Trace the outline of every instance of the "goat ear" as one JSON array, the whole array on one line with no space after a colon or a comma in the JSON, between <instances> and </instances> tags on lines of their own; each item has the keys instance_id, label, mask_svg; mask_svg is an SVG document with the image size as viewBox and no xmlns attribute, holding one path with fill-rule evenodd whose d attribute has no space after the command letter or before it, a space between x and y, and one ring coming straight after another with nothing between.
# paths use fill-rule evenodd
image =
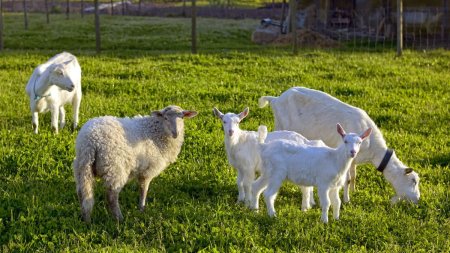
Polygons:
<instances>
[{"instance_id":1,"label":"goat ear","mask_svg":"<svg viewBox=\"0 0 450 253\"><path fill-rule=\"evenodd\" d=\"M213 109L213 111L214 115L219 118L222 119L223 117L223 113L219 111L215 106Z\"/></svg>"},{"instance_id":2,"label":"goat ear","mask_svg":"<svg viewBox=\"0 0 450 253\"><path fill-rule=\"evenodd\" d=\"M371 133L372 132L372 128L368 128L365 132L360 135L360 138L363 140L368 137Z\"/></svg>"},{"instance_id":3,"label":"goat ear","mask_svg":"<svg viewBox=\"0 0 450 253\"><path fill-rule=\"evenodd\" d=\"M153 116L155 116L162 117L163 115L164 114L160 111L154 111L150 114Z\"/></svg>"},{"instance_id":4,"label":"goat ear","mask_svg":"<svg viewBox=\"0 0 450 253\"><path fill-rule=\"evenodd\" d=\"M198 113L195 111L188 111L186 110L182 112L183 116L183 118L190 118L195 117Z\"/></svg>"},{"instance_id":5,"label":"goat ear","mask_svg":"<svg viewBox=\"0 0 450 253\"><path fill-rule=\"evenodd\" d=\"M337 124L337 132L341 135L342 139L346 134L346 133L342 126L338 123Z\"/></svg>"},{"instance_id":6,"label":"goat ear","mask_svg":"<svg viewBox=\"0 0 450 253\"><path fill-rule=\"evenodd\" d=\"M247 116L248 116L249 111L249 107L246 107L239 115L239 119L242 120Z\"/></svg>"},{"instance_id":7,"label":"goat ear","mask_svg":"<svg viewBox=\"0 0 450 253\"><path fill-rule=\"evenodd\" d=\"M413 172L413 169L411 168L406 168L405 171L405 175L407 175Z\"/></svg>"}]
</instances>

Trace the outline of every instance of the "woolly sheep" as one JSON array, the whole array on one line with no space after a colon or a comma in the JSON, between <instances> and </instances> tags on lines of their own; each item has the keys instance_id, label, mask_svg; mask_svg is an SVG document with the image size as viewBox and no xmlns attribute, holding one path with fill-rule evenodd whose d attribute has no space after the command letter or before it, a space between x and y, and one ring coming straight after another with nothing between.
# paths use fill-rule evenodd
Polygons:
<instances>
[{"instance_id":1,"label":"woolly sheep","mask_svg":"<svg viewBox=\"0 0 450 253\"><path fill-rule=\"evenodd\" d=\"M349 190L354 190L355 186L356 170L356 165L369 162L376 166L378 170L382 172L387 181L395 188L396 195L390 199L393 204L402 199L408 199L417 204L420 197L419 184L419 177L417 173L403 164L392 151L388 148L381 132L373 121L366 112L359 108L351 106L323 92L302 87L294 87L282 93L279 97L268 96L264 96L259 99L259 106L262 107L270 103L274 114L275 122L275 128L278 130L288 130L295 131L310 139L322 139L329 147L336 147L341 139L332 134L332 128L330 127L339 121L346 130L353 132L360 132L369 127L373 129L373 133L367 141L362 144L360 153L353 162L349 170L349 175L344 187L344 202L350 201Z\"/></svg>"},{"instance_id":2,"label":"woolly sheep","mask_svg":"<svg viewBox=\"0 0 450 253\"><path fill-rule=\"evenodd\" d=\"M368 137L371 132L370 128L359 135L352 133L346 133L339 123L337 125L337 131L343 140L341 144L335 149L324 146L319 147L279 140L264 144L265 134L260 127L259 139L261 152L262 168L261 176L253 183L253 198L252 209L258 209L259 196L265 187L264 195L269 216L275 216L274 202L279 188L284 180L288 179L299 185L308 186L317 186L322 213L321 219L324 223L328 223L328 211L330 204L330 199L333 209L333 214L335 219L339 219L339 211L341 202L339 196L339 191L344 184L346 174L352 161L358 154L362 141Z\"/></svg>"},{"instance_id":3,"label":"woolly sheep","mask_svg":"<svg viewBox=\"0 0 450 253\"><path fill-rule=\"evenodd\" d=\"M260 162L257 133L253 131L240 130L239 123L249 114L249 108L247 107L240 114L228 113L224 114L216 108L213 109L214 115L221 120L224 132L224 140L228 162L238 171L237 183L239 195L238 196L238 202L245 202L248 206L251 201L251 187L252 183L255 178L255 173L260 171ZM325 146L324 142L315 140L310 141L299 134L291 131L276 131L268 134L266 141L267 143L277 139L283 139L299 143L307 143L310 145ZM311 196L310 201L306 202L302 201L302 210L306 210L315 204L314 200ZM303 200L306 200L305 195L313 195L312 187L302 187Z\"/></svg>"},{"instance_id":4,"label":"woolly sheep","mask_svg":"<svg viewBox=\"0 0 450 253\"><path fill-rule=\"evenodd\" d=\"M107 116L91 119L81 128L76 140L76 157L73 163L74 174L77 192L81 207L82 217L88 224L91 220L91 214L94 203L94 177L102 178L107 189L107 201L112 215L119 221L123 219L119 204L119 193L129 180L137 178L140 189L139 207L142 212L145 207L145 201L149 184L153 178L159 175L170 164L176 160L184 140L184 123L183 118L191 118L197 115L197 112L184 110L177 106L169 106L161 110L152 112L150 116L139 116L132 118L119 118Z\"/></svg>"},{"instance_id":5,"label":"woolly sheep","mask_svg":"<svg viewBox=\"0 0 450 253\"><path fill-rule=\"evenodd\" d=\"M32 123L35 133L38 134L38 114L51 110L51 125L53 130L58 134L58 118L59 118L61 130L65 125L65 114L64 105L68 104L72 104L73 116L73 128L76 129L78 124L79 110L82 96L81 87L81 68L76 57L68 52L63 52L54 56L45 63L40 65L35 69L26 86L26 91L30 99L30 107L32 115Z\"/></svg>"}]
</instances>

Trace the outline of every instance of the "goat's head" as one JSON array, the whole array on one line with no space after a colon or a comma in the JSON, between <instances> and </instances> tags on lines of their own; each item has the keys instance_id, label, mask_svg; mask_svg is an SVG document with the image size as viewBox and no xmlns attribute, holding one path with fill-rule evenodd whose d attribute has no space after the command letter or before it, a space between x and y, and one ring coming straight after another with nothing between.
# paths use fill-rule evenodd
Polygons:
<instances>
[{"instance_id":1,"label":"goat's head","mask_svg":"<svg viewBox=\"0 0 450 253\"><path fill-rule=\"evenodd\" d=\"M171 135L173 138L177 138L179 134L179 131L184 129L179 129L179 126L184 126L180 124L184 118L190 118L195 117L198 113L195 111L182 110L184 109L174 105L172 105L158 111L153 111L151 115L160 118L163 124L165 130L167 134Z\"/></svg>"},{"instance_id":2,"label":"goat's head","mask_svg":"<svg viewBox=\"0 0 450 253\"><path fill-rule=\"evenodd\" d=\"M372 130L373 129L369 128L361 134L360 135L353 133L346 133L342 126L338 123L337 126L337 131L341 136L343 140L346 149L346 153L348 157L355 158L358 153L360 149L361 143L369 136L370 136Z\"/></svg>"},{"instance_id":3,"label":"goat's head","mask_svg":"<svg viewBox=\"0 0 450 253\"><path fill-rule=\"evenodd\" d=\"M59 87L64 90L66 90L70 92L74 90L75 88L75 80L72 79L72 75L70 73L69 65L71 61L71 60L66 62L58 64L54 64L49 68L51 68L51 72L49 78L50 83L55 85Z\"/></svg>"},{"instance_id":4,"label":"goat's head","mask_svg":"<svg viewBox=\"0 0 450 253\"><path fill-rule=\"evenodd\" d=\"M390 200L394 204L403 199L412 201L413 203L417 204L420 198L419 183L419 177L417 173L411 168L400 169L401 176L400 174L393 183L394 188L396 192L396 196L395 196Z\"/></svg>"},{"instance_id":5,"label":"goat's head","mask_svg":"<svg viewBox=\"0 0 450 253\"><path fill-rule=\"evenodd\" d=\"M239 125L240 122L247 116L249 112L249 108L247 106L241 113L237 114L232 113L228 113L224 114L217 109L218 108L213 108L214 115L220 119L221 119L224 131L226 136L228 136L232 137L235 132L239 130L240 130Z\"/></svg>"}]
</instances>

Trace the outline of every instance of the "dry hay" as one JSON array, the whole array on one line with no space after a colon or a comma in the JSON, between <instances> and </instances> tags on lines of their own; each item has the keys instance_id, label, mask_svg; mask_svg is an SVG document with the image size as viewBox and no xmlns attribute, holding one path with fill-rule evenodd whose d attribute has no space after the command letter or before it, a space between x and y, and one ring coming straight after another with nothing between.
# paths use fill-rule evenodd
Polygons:
<instances>
[{"instance_id":1,"label":"dry hay","mask_svg":"<svg viewBox=\"0 0 450 253\"><path fill-rule=\"evenodd\" d=\"M319 48L330 48L339 47L339 43L335 40L332 39L327 36L310 30L304 29L297 29L297 42L299 46ZM276 39L271 44L278 45L291 45L293 42L293 38L292 33L288 33L290 34L285 34L281 35Z\"/></svg>"}]
</instances>

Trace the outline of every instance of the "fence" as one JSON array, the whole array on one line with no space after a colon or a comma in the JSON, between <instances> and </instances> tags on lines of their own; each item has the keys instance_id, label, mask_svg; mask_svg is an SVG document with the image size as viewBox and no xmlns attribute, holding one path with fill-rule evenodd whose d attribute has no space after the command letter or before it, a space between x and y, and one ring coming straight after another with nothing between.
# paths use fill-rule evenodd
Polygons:
<instances>
[{"instance_id":1,"label":"fence","mask_svg":"<svg viewBox=\"0 0 450 253\"><path fill-rule=\"evenodd\" d=\"M396 47L397 33L396 25L397 15L396 9L386 6L373 7L365 9L346 8L322 9L318 9L311 5L297 11L296 18L297 27L302 28L295 38L301 46L317 45L321 44L316 40L334 40L339 45L345 45L350 48L385 49L391 50ZM450 48L450 26L448 4L438 7L405 7L403 14L403 40L405 48L418 49ZM266 17L275 22L271 23L280 25L280 34L284 32L281 28L288 26L289 3L272 2L258 5L254 2L237 2L229 0L210 0L206 2L197 2L196 11L196 16L201 17L227 18L238 19L247 18L256 19L255 24ZM151 1L115 1L111 0L99 3L99 14L120 15L138 15L168 17L190 17L192 12L191 7L191 1L183 0L159 2ZM2 7L4 12L21 12L25 9L30 12L53 13L66 13L68 18L72 15L94 13L94 2L76 1L63 1L49 0L45 1L29 0L3 0ZM321 46L333 45L333 43L325 43ZM288 36L279 35L286 40ZM265 24L266 28L272 24ZM445 4L449 0L444 0Z\"/></svg>"}]
</instances>

